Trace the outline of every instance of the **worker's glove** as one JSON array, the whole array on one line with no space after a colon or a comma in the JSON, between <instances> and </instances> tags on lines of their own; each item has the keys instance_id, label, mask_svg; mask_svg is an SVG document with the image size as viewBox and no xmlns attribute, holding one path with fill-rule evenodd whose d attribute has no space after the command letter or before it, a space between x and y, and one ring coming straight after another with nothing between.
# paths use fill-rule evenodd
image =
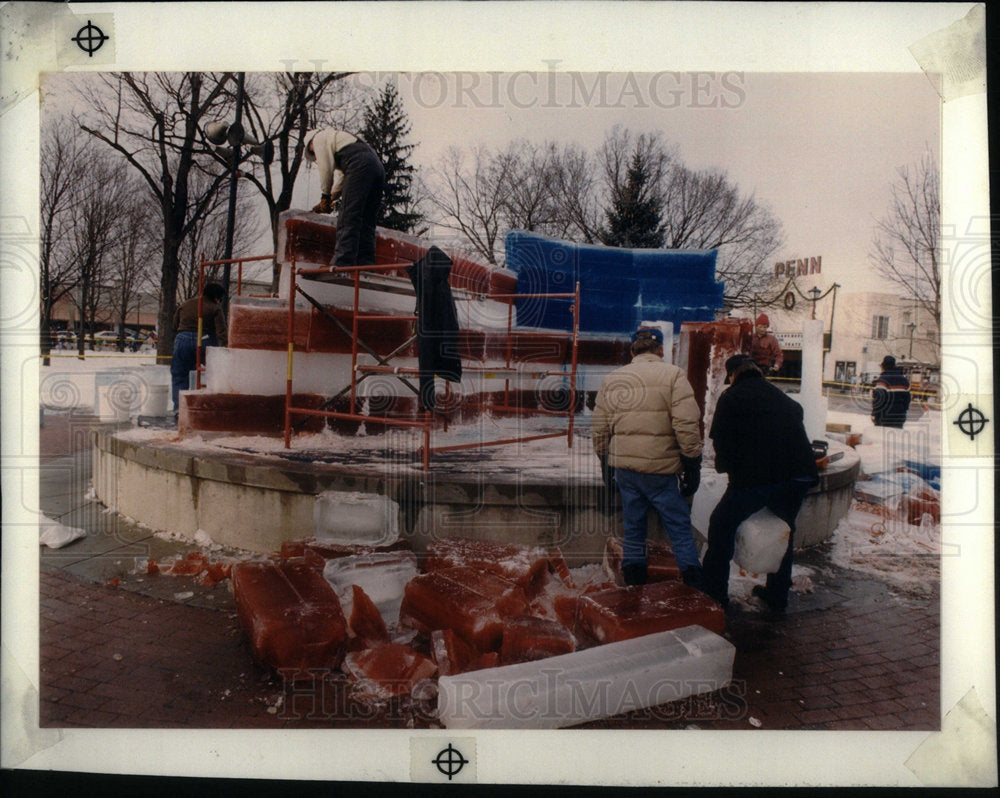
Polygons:
<instances>
[{"instance_id":1,"label":"worker's glove","mask_svg":"<svg viewBox=\"0 0 1000 798\"><path fill-rule=\"evenodd\" d=\"M701 456L692 458L681 455L681 459L683 470L679 476L680 490L681 495L686 498L694 495L698 488L700 483L700 476L702 459Z\"/></svg>"},{"instance_id":2,"label":"worker's glove","mask_svg":"<svg viewBox=\"0 0 1000 798\"><path fill-rule=\"evenodd\" d=\"M333 210L333 203L329 194L323 194L319 203L313 207L312 212L316 213L327 214L331 213Z\"/></svg>"}]
</instances>

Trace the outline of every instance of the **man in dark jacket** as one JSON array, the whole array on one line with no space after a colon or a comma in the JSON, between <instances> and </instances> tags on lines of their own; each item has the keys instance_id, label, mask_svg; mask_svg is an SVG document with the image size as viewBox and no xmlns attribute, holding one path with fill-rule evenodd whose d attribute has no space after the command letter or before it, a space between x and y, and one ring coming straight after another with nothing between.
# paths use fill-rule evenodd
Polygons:
<instances>
[{"instance_id":1,"label":"man in dark jacket","mask_svg":"<svg viewBox=\"0 0 1000 798\"><path fill-rule=\"evenodd\" d=\"M804 498L810 487L818 482L818 473L812 448L804 428L802 407L765 379L748 355L735 355L725 363L730 386L718 398L710 431L714 446L716 471L730 476L727 490L711 514L708 535L708 548L703 563L703 590L724 606L728 607L728 582L737 529L745 519L766 506L791 527L787 549L777 572L768 575L766 588L757 585L753 592L775 613L784 612L790 587L795 520Z\"/></svg>"},{"instance_id":2,"label":"man in dark jacket","mask_svg":"<svg viewBox=\"0 0 1000 798\"><path fill-rule=\"evenodd\" d=\"M199 327L198 296L191 297L176 308L173 318L175 333L171 370L173 412L177 414L180 391L189 389L189 373L196 368L199 330L202 336L201 345L201 356L204 364L205 347L218 345L225 346L227 339L226 321L222 305L225 295L225 289L217 283L208 283L203 290L202 310Z\"/></svg>"},{"instance_id":3,"label":"man in dark jacket","mask_svg":"<svg viewBox=\"0 0 1000 798\"><path fill-rule=\"evenodd\" d=\"M885 356L881 362L882 372L874 383L872 398L872 419L876 426L902 428L906 419L911 399L910 383L897 366L893 356Z\"/></svg>"}]
</instances>

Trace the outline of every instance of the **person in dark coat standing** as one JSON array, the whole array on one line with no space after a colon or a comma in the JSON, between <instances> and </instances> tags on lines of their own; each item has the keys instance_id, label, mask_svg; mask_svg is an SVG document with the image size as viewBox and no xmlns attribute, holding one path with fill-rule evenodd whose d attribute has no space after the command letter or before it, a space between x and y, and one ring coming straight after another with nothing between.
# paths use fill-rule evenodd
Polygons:
<instances>
[{"instance_id":1,"label":"person in dark coat standing","mask_svg":"<svg viewBox=\"0 0 1000 798\"><path fill-rule=\"evenodd\" d=\"M189 389L189 373L195 369L198 340L198 296L187 299L176 308L173 319L175 335L171 367L173 413L178 411L179 391ZM218 283L210 283L204 286L201 318L202 358L204 363L204 347L220 345L225 347L227 339L226 321L222 306L226 290Z\"/></svg>"},{"instance_id":2,"label":"person in dark coat standing","mask_svg":"<svg viewBox=\"0 0 1000 798\"><path fill-rule=\"evenodd\" d=\"M885 356L881 364L882 372L874 383L872 398L872 420L876 426L902 428L906 419L911 399L909 380L902 373L892 356Z\"/></svg>"},{"instance_id":3,"label":"person in dark coat standing","mask_svg":"<svg viewBox=\"0 0 1000 798\"><path fill-rule=\"evenodd\" d=\"M721 394L717 402L710 431L715 451L715 470L729 476L728 488L710 516L707 549L703 562L703 590L718 601L724 608L728 607L728 582L737 529L745 519L766 506L791 527L787 549L777 572L767 576L767 587L757 586L753 592L775 613L784 612L790 587L796 516L809 488L818 483L818 472L813 451L804 428L802 407L765 379L761 371L746 354L730 357L725 364L730 387Z\"/></svg>"},{"instance_id":4,"label":"person in dark coat standing","mask_svg":"<svg viewBox=\"0 0 1000 798\"><path fill-rule=\"evenodd\" d=\"M307 159L316 162L320 173L321 201L312 208L313 212L327 214L333 211L333 204L339 197L340 201L333 267L371 265L375 263L376 226L381 203L385 178L384 166L372 147L346 131L331 129L321 129L307 132L305 154Z\"/></svg>"}]
</instances>

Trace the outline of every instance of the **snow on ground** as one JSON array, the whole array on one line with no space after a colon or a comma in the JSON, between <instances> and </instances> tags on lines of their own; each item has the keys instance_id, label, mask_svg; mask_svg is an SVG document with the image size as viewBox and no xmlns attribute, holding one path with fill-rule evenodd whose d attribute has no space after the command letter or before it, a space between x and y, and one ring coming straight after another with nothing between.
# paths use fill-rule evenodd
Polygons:
<instances>
[{"instance_id":1,"label":"snow on ground","mask_svg":"<svg viewBox=\"0 0 1000 798\"><path fill-rule=\"evenodd\" d=\"M839 525L832 539L832 563L884 581L904 592L926 596L940 578L941 529L928 518L913 526L900 519L885 519L853 507ZM941 462L941 411L926 410L902 431L873 427L865 403L828 412L827 422L851 425L851 432L864 435L859 451L865 473L892 473L905 459L937 465ZM52 353L51 365L40 367L40 400L45 407L58 410L89 409L94 406L96 374L126 369L142 378L152 374L157 359L149 350L140 353L88 352L84 361L67 351ZM469 451L478 458L470 468L513 468L529 479L599 479L597 462L586 438L589 425L585 417L577 424L578 435L571 450L563 437L508 446ZM127 440L166 444L195 452L232 451L279 455L286 451L281 437L233 435L180 437L175 430L137 426L119 434ZM291 450L296 453L350 451L359 452L413 452L423 443L421 434L395 429L388 435L342 436L331 431L292 438ZM556 431L560 422L549 419L487 419L453 426L446 432L434 432L433 445L445 445ZM753 586L764 579L733 566L730 589L735 600L747 602ZM793 592L812 592L812 569L796 565L793 570Z\"/></svg>"}]
</instances>

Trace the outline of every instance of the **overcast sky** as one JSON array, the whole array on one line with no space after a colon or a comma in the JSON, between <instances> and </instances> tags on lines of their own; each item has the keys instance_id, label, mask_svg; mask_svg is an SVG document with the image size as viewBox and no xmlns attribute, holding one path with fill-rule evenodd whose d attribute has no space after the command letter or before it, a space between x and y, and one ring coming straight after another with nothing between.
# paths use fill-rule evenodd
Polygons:
<instances>
[{"instance_id":1,"label":"overcast sky","mask_svg":"<svg viewBox=\"0 0 1000 798\"><path fill-rule=\"evenodd\" d=\"M897 167L916 163L927 150L939 156L940 99L929 79L921 73L895 74L613 73L471 73L407 73L395 78L412 125L411 141L419 143L413 159L420 165L432 165L448 146L484 143L494 149L516 139L571 141L593 150L613 125L619 124L638 132L658 131L677 149L680 160L690 167L721 169L745 192L767 204L784 225L787 241L775 259L822 256L821 288L834 280L857 289L857 278L874 282L867 257L874 221L885 213ZM301 186L310 197L318 192L315 172L310 172ZM372 84L385 76L366 75L359 79Z\"/></svg>"}]
</instances>

